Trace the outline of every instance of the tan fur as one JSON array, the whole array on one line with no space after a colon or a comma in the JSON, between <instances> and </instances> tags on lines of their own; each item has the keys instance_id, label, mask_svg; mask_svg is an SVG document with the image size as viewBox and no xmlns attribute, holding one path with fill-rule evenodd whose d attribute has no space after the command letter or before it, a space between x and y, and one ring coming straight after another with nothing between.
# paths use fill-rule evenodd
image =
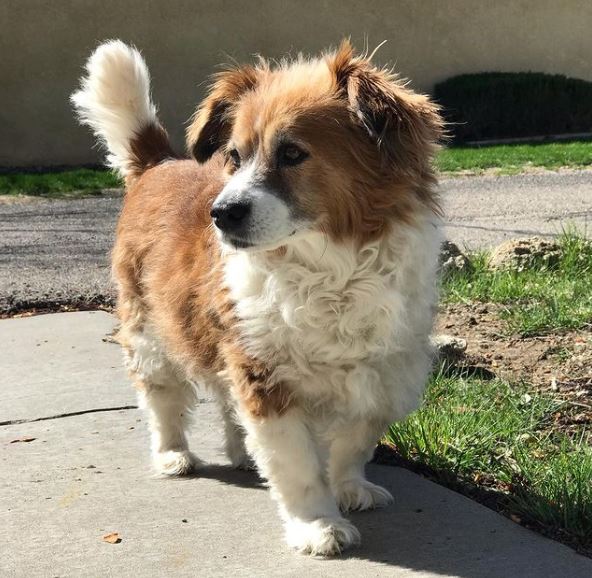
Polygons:
<instances>
[{"instance_id":1,"label":"tan fur","mask_svg":"<svg viewBox=\"0 0 592 578\"><path fill-rule=\"evenodd\" d=\"M210 223L209 210L222 185L221 174L222 158L217 156L203 167L192 161L172 161L147 171L127 192L118 227L117 239L113 254L113 271L119 287L118 312L122 325L120 340L125 347L129 342L128 336L148 325L155 328L171 355L191 376L228 370L245 405L254 415L263 416L272 411L281 413L289 406L289 396L281 384L265 387L266 370L261 363L247 356L240 345L240 336L236 330L232 304L222 287L220 255Z\"/></svg>"},{"instance_id":2,"label":"tan fur","mask_svg":"<svg viewBox=\"0 0 592 578\"><path fill-rule=\"evenodd\" d=\"M136 174L144 173L130 182L117 231L117 240L113 255L113 271L119 287L118 312L122 322L121 340L149 325L167 347L167 352L190 377L226 372L244 408L257 417L283 412L295 402L287 385L270 381L274 360L254 360L245 352L230 300L222 279L223 260L211 224L210 207L234 168L226 157L230 141L243 155L259 154L261 168L280 190L284 189L294 196L300 210L334 241L354 240L360 245L386 234L395 223L412 221L420 206L438 209L431 159L443 126L436 106L425 97L411 92L390 72L376 68L364 58L354 56L351 46L345 42L337 52L312 61L302 59L273 70L265 63L219 73L209 95L195 115L188 132L188 146L198 161L180 160L160 162L173 155L159 130L137 136L133 149L139 160ZM304 145L311 154L306 163L283 172L275 169L272 158L277 137L286 134ZM282 259L285 250L275 249L275 258Z\"/></svg>"},{"instance_id":3,"label":"tan fur","mask_svg":"<svg viewBox=\"0 0 592 578\"><path fill-rule=\"evenodd\" d=\"M311 152L310 158L300 169L289 171L284 185L295 194L304 213L317 219L323 230L335 240L355 237L362 244L385 234L394 222L410 222L420 203L439 211L438 197L432 188L435 182L431 160L437 149L437 141L443 136L443 123L437 107L425 96L412 92L392 72L374 67L368 60L355 56L350 43L344 42L337 52L316 60L285 63L272 72L264 61L257 67L230 71L220 74L211 94L199 109L188 131L188 144L198 160L203 161L203 151L223 148L228 138L245 157L257 152L271 173L275 138L283 132L306 143ZM218 142L210 136L214 127L218 127ZM376 155L377 146L382 154Z\"/></svg>"}]
</instances>

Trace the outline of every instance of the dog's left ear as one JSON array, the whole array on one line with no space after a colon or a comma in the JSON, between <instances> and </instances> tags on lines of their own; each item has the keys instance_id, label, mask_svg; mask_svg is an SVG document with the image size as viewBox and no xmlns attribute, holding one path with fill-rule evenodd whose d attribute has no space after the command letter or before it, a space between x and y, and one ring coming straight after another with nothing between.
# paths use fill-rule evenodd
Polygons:
<instances>
[{"instance_id":1,"label":"dog's left ear","mask_svg":"<svg viewBox=\"0 0 592 578\"><path fill-rule=\"evenodd\" d=\"M426 96L412 91L390 71L377 68L367 58L356 56L350 42L346 40L342 42L338 50L327 57L327 62L334 79L336 89L341 98L347 99L350 110L356 121L363 127L382 153L385 161L394 168L403 171L423 172L437 148L437 143L444 135L444 123L439 111L439 107Z\"/></svg>"},{"instance_id":2,"label":"dog's left ear","mask_svg":"<svg viewBox=\"0 0 592 578\"><path fill-rule=\"evenodd\" d=\"M226 70L214 76L214 81L211 86L208 94L195 113L189 126L186 135L188 149L198 162L205 162L229 139L232 123L232 108L238 102L242 95L256 87L261 70L252 66L243 66Z\"/></svg>"}]
</instances>

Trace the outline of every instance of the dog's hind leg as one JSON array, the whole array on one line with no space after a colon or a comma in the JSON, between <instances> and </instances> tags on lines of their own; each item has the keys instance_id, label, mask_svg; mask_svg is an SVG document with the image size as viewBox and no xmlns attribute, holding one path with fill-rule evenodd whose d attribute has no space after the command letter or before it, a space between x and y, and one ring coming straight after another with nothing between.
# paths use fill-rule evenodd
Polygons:
<instances>
[{"instance_id":1,"label":"dog's hind leg","mask_svg":"<svg viewBox=\"0 0 592 578\"><path fill-rule=\"evenodd\" d=\"M225 384L220 383L211 388L215 395L223 417L225 438L224 445L225 452L229 460L234 468L247 470L254 469L254 463L247 452L245 444L245 430L240 423L236 410L236 404Z\"/></svg>"},{"instance_id":2,"label":"dog's hind leg","mask_svg":"<svg viewBox=\"0 0 592 578\"><path fill-rule=\"evenodd\" d=\"M148 411L151 436L151 444L153 464L158 473L172 476L183 475L193 472L201 463L199 459L189 451L186 435L186 431L190 421L190 413L194 406L195 396L192 386L188 385L174 384L163 385L142 381L136 383L140 405Z\"/></svg>"},{"instance_id":3,"label":"dog's hind leg","mask_svg":"<svg viewBox=\"0 0 592 578\"><path fill-rule=\"evenodd\" d=\"M387 505L393 500L392 495L385 489L368 481L365 476L365 464L371 459L376 443L386 427L380 427L380 420L371 419L352 423L333 433L330 447L329 466L329 474L331 486L341 510L345 511L370 509Z\"/></svg>"}]
</instances>

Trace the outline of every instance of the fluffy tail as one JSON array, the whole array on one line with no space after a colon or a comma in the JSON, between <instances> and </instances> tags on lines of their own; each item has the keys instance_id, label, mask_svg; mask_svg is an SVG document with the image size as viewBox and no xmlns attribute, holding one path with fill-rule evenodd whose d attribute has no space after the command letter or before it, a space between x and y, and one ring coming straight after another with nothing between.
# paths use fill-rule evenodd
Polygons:
<instances>
[{"instance_id":1,"label":"fluffy tail","mask_svg":"<svg viewBox=\"0 0 592 578\"><path fill-rule=\"evenodd\" d=\"M70 97L81 123L90 126L97 138L108 149L107 164L126 178L138 176L148 168L168 158L175 157L167 133L158 121L156 108L150 98L150 76L145 62L138 51L118 40L113 40L100 45L86 62L87 75L81 79L81 88Z\"/></svg>"}]
</instances>

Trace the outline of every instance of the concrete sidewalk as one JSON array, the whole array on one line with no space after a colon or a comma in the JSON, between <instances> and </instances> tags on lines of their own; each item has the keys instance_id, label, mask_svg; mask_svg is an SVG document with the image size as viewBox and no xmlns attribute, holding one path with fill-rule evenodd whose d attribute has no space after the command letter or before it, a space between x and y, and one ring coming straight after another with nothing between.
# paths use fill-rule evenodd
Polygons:
<instances>
[{"instance_id":1,"label":"concrete sidewalk","mask_svg":"<svg viewBox=\"0 0 592 578\"><path fill-rule=\"evenodd\" d=\"M150 473L146 425L121 367L119 346L102 340L115 323L107 313L71 313L0 321L0 375L0 577L73 577L284 576L375 576L538 577L591 577L592 561L559 544L531 532L461 496L402 469L370 465L370 478L386 486L395 496L395 504L385 510L352 515L363 535L363 546L340 559L320 560L294 554L283 544L277 510L255 474L230 470L220 450L221 434L215 406L205 400L198 409L191 447L212 465L193 478L180 480L157 479ZM118 544L104 543L101 536L117 531L123 540Z\"/></svg>"}]
</instances>

